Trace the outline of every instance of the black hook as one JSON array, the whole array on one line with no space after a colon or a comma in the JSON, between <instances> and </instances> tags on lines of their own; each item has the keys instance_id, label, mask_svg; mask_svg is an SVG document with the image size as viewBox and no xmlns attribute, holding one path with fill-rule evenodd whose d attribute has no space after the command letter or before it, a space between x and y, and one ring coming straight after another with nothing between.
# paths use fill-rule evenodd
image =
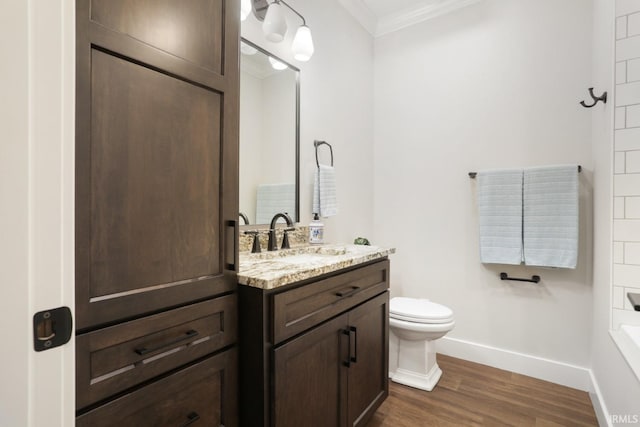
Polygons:
<instances>
[{"instance_id":1,"label":"black hook","mask_svg":"<svg viewBox=\"0 0 640 427\"><path fill-rule=\"evenodd\" d=\"M592 105L588 105L583 101L580 102L581 105L586 108L591 108L595 106L600 100L604 103L608 102L607 101L607 92L605 91L602 95L598 97L594 95L593 88L594 87L588 88L590 95L594 101Z\"/></svg>"}]
</instances>

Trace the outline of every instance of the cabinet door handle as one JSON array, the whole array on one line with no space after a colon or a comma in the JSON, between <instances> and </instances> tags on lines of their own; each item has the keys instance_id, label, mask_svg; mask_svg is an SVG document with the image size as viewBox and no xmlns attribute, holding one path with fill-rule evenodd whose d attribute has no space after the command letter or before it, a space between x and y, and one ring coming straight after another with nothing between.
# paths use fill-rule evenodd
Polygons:
<instances>
[{"instance_id":1,"label":"cabinet door handle","mask_svg":"<svg viewBox=\"0 0 640 427\"><path fill-rule=\"evenodd\" d=\"M353 344L354 353L352 357L351 353L349 354L351 363L352 362L357 363L357 329L355 326L351 326L349 329L350 332L353 332L354 340L354 346ZM349 339L351 343L351 341L351 333ZM350 350L351 348L351 344L349 346Z\"/></svg>"},{"instance_id":2,"label":"cabinet door handle","mask_svg":"<svg viewBox=\"0 0 640 427\"><path fill-rule=\"evenodd\" d=\"M233 235L231 239L232 244L228 244L225 253L228 255L229 248L232 248L233 252L232 259L232 263L227 263L225 267L229 270L237 272L238 262L237 258L238 252L236 246L237 239L238 233L238 220L230 220L226 222L227 227L231 227L233 230ZM229 240L227 237L227 242Z\"/></svg>"},{"instance_id":3,"label":"cabinet door handle","mask_svg":"<svg viewBox=\"0 0 640 427\"><path fill-rule=\"evenodd\" d=\"M349 297L353 295L359 291L361 287L351 286L347 289L349 290L341 290L335 293L336 296L341 297Z\"/></svg>"},{"instance_id":4,"label":"cabinet door handle","mask_svg":"<svg viewBox=\"0 0 640 427\"><path fill-rule=\"evenodd\" d=\"M143 347L134 349L135 353L142 356L162 349L179 343L183 341L194 337L198 335L198 332L195 330L188 330L184 335L170 341L151 348Z\"/></svg>"},{"instance_id":5,"label":"cabinet door handle","mask_svg":"<svg viewBox=\"0 0 640 427\"><path fill-rule=\"evenodd\" d=\"M186 427L194 423L200 419L200 415L195 412L192 412L187 415L188 420L180 427Z\"/></svg>"},{"instance_id":6,"label":"cabinet door handle","mask_svg":"<svg viewBox=\"0 0 640 427\"><path fill-rule=\"evenodd\" d=\"M343 362L343 366L350 367L351 365L351 331L348 329L344 329L340 332L348 337L348 343L347 360Z\"/></svg>"}]
</instances>

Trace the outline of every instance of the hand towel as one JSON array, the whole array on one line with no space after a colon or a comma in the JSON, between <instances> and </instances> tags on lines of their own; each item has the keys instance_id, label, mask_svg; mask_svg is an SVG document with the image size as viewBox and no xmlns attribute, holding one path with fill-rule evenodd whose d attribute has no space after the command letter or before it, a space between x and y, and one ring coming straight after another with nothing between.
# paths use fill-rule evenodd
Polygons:
<instances>
[{"instance_id":1,"label":"hand towel","mask_svg":"<svg viewBox=\"0 0 640 427\"><path fill-rule=\"evenodd\" d=\"M295 215L295 184L291 183L284 183L282 184L262 184L258 185L256 195L256 224L269 224L274 215L278 213L285 212L291 216Z\"/></svg>"},{"instance_id":2,"label":"hand towel","mask_svg":"<svg viewBox=\"0 0 640 427\"><path fill-rule=\"evenodd\" d=\"M338 208L336 190L336 185L335 170L332 166L320 165L317 170L315 176L313 198L313 212L318 214L322 217L329 217L338 214Z\"/></svg>"},{"instance_id":3,"label":"hand towel","mask_svg":"<svg viewBox=\"0 0 640 427\"><path fill-rule=\"evenodd\" d=\"M578 165L562 165L524 169L523 205L524 209L523 231L524 259L526 265L569 268L575 268L577 263L578 249L579 217L579 190Z\"/></svg>"},{"instance_id":4,"label":"hand towel","mask_svg":"<svg viewBox=\"0 0 640 427\"><path fill-rule=\"evenodd\" d=\"M482 263L513 264L521 264L522 260L522 185L523 173L521 169L478 172L477 200L479 216L480 246L480 258Z\"/></svg>"}]
</instances>

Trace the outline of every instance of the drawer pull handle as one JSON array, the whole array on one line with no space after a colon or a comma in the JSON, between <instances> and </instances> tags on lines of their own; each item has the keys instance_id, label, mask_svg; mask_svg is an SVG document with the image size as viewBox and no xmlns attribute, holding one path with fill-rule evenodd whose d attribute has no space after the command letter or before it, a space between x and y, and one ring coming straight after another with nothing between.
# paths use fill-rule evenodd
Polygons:
<instances>
[{"instance_id":1,"label":"drawer pull handle","mask_svg":"<svg viewBox=\"0 0 640 427\"><path fill-rule=\"evenodd\" d=\"M226 263L226 269L232 271L237 272L238 264L238 251L237 247L238 235L238 227L239 221L235 220L230 220L226 222L226 227L231 227L233 231L233 235L230 240L230 245L228 234L227 237L228 241L224 243L228 246L225 249L227 255L231 249L233 252L231 256L232 260L232 263Z\"/></svg>"},{"instance_id":2,"label":"drawer pull handle","mask_svg":"<svg viewBox=\"0 0 640 427\"><path fill-rule=\"evenodd\" d=\"M348 356L346 361L343 361L343 366L346 366L348 369L351 365L351 331L348 329L344 329L340 332L348 337L348 348L347 352Z\"/></svg>"},{"instance_id":3,"label":"drawer pull handle","mask_svg":"<svg viewBox=\"0 0 640 427\"><path fill-rule=\"evenodd\" d=\"M145 347L134 349L135 353L142 356L162 349L179 343L183 341L194 337L198 335L198 332L195 330L189 330L182 336L152 348L147 348Z\"/></svg>"},{"instance_id":4,"label":"drawer pull handle","mask_svg":"<svg viewBox=\"0 0 640 427\"><path fill-rule=\"evenodd\" d=\"M200 419L200 415L195 412L192 412L187 415L188 420L184 425L183 423L182 427L186 427L194 423Z\"/></svg>"},{"instance_id":5,"label":"drawer pull handle","mask_svg":"<svg viewBox=\"0 0 640 427\"><path fill-rule=\"evenodd\" d=\"M348 288L350 290L341 290L335 293L336 296L341 297L349 297L357 293L360 289L361 288L353 286Z\"/></svg>"},{"instance_id":6,"label":"drawer pull handle","mask_svg":"<svg viewBox=\"0 0 640 427\"><path fill-rule=\"evenodd\" d=\"M350 332L353 332L354 339L354 343L353 347L354 349L354 353L352 357L350 352L350 361L356 363L357 363L357 328L354 326L349 327ZM351 343L351 333L349 338ZM351 348L351 344L349 347Z\"/></svg>"}]
</instances>

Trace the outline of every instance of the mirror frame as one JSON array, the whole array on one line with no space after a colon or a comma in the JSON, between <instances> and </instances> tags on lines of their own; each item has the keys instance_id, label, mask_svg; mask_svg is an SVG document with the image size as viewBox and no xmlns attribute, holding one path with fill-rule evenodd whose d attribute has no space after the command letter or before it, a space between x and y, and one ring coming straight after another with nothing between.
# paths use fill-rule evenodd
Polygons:
<instances>
[{"instance_id":1,"label":"mirror frame","mask_svg":"<svg viewBox=\"0 0 640 427\"><path fill-rule=\"evenodd\" d=\"M290 69L295 72L296 79L295 80L296 87L295 104L295 187L295 214L294 223L301 223L300 216L300 69L256 44L241 36L241 43L244 43L256 49L260 52L277 60L285 64ZM269 224L250 224L248 225L241 225L241 229L269 228ZM239 172L241 172L241 165L239 165ZM241 72L240 61L238 65Z\"/></svg>"}]
</instances>

